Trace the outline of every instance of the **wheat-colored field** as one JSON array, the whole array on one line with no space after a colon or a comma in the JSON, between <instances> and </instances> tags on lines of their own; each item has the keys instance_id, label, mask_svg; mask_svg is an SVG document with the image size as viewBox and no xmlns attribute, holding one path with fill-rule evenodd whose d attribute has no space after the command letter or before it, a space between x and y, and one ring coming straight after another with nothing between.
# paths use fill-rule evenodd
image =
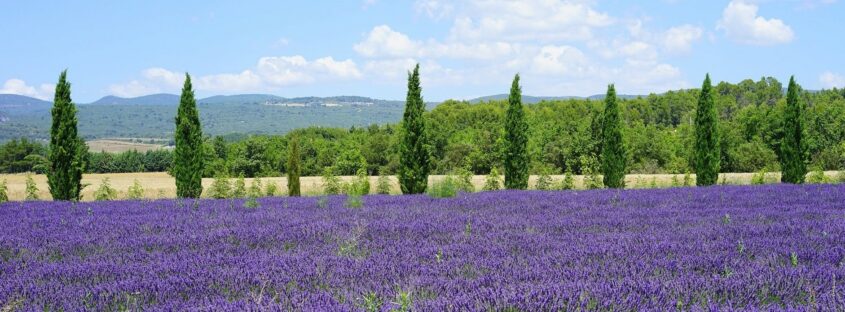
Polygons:
<instances>
[{"instance_id":1,"label":"wheat-colored field","mask_svg":"<svg viewBox=\"0 0 845 312\"><path fill-rule=\"evenodd\" d=\"M141 152L145 152L151 150L156 150L164 148L164 145L154 144L142 143L102 139L100 140L94 140L86 142L90 151L95 152L103 152L116 153L134 150Z\"/></svg>"},{"instance_id":2,"label":"wheat-colored field","mask_svg":"<svg viewBox=\"0 0 845 312\"><path fill-rule=\"evenodd\" d=\"M164 172L149 173L84 174L82 183L87 185L82 192L84 201L94 200L94 193L104 179L108 178L112 187L118 191L118 198L125 198L128 189L137 179L143 187L146 198L174 198L176 193L174 178ZM626 188L668 187L681 184L684 180L684 174L633 174L626 176ZM24 200L26 174L6 174L0 176L0 181L6 180L10 200ZM322 177L301 177L301 190L304 195L319 195L322 191ZM720 175L720 183L724 180L724 184L750 184L754 173L725 173ZM45 200L51 198L49 192L45 175L32 175L37 186L39 199ZM262 182L265 186L269 183L275 183L281 193L287 194L287 179L283 177L263 177ZM482 175L475 175L472 180L476 189L480 190L484 184L486 176ZM780 173L773 172L766 174L766 183L775 183L780 180ZM396 194L400 193L398 182L395 176L390 176L391 186L391 193ZM584 188L584 176L573 176L576 188ZM826 171L825 175L833 181L841 175L839 171ZM202 182L206 192L214 180L206 177ZM370 177L371 191L375 192L378 177ZM446 176L436 175L429 178L430 184L441 180ZM537 176L530 176L529 184L533 189L536 184ZM563 175L553 175L553 181L556 185L563 179ZM347 182L354 180L354 176L342 176L340 181ZM248 177L245 181L247 186L251 185L254 179ZM694 184L695 175L690 176Z\"/></svg>"}]
</instances>

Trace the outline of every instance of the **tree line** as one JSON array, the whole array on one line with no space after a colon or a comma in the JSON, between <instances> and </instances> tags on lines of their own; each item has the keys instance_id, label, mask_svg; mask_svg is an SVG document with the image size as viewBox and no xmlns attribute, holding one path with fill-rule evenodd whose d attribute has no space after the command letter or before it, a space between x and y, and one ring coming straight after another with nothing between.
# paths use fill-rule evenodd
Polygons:
<instances>
[{"instance_id":1,"label":"tree line","mask_svg":"<svg viewBox=\"0 0 845 312\"><path fill-rule=\"evenodd\" d=\"M183 191L179 197L196 197L199 178L217 176L274 176L280 174L316 176L325 174L354 175L361 171L370 175L397 174L404 193L424 193L427 175L452 173L461 170L477 174L486 174L497 168L504 172L506 188L524 189L529 174L600 172L607 187L623 187L625 173L695 173L698 185L712 185L720 172L783 171L784 182L801 183L808 166L821 169L842 169L845 156L845 90L805 91L791 78L785 97L781 83L772 78L730 84L723 82L712 87L708 74L700 89L681 90L635 98L617 98L614 85L610 85L603 100L573 99L545 101L536 104L522 105L518 74L513 80L508 100L476 103L448 100L429 111L425 110L417 65L409 74L405 113L400 123L346 129L311 127L276 136L252 136L232 141L230 137L203 137L190 79L187 74L176 119L175 149L143 153L130 152L114 155L88 152L75 130L75 112L65 71L60 77L54 103L50 145L46 148L25 139L11 141L0 148L0 170L5 172L44 171L54 180L69 181L67 185L51 184L63 198L72 198L78 188L72 180L80 172L155 171L167 170L175 176ZM292 153L292 142L298 142L297 153Z\"/></svg>"}]
</instances>

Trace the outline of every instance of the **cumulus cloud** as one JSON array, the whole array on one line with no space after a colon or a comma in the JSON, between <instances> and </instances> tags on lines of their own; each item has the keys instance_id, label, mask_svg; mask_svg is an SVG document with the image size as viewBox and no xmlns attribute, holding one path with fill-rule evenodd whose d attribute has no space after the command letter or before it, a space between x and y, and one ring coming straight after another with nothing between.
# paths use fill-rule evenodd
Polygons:
<instances>
[{"instance_id":1,"label":"cumulus cloud","mask_svg":"<svg viewBox=\"0 0 845 312\"><path fill-rule=\"evenodd\" d=\"M0 94L13 94L37 98L43 100L51 100L56 89L54 84L42 84L38 86L29 86L24 80L12 78L14 79L7 79L0 90Z\"/></svg>"},{"instance_id":2,"label":"cumulus cloud","mask_svg":"<svg viewBox=\"0 0 845 312\"><path fill-rule=\"evenodd\" d=\"M702 37L703 31L701 28L691 25L682 25L680 26L672 27L665 32L662 38L662 45L665 50L671 53L682 53L689 52L693 43Z\"/></svg>"},{"instance_id":3,"label":"cumulus cloud","mask_svg":"<svg viewBox=\"0 0 845 312\"><path fill-rule=\"evenodd\" d=\"M455 40L488 40L492 38L511 41L540 41L545 42L563 40L587 40L593 37L593 29L613 24L613 19L607 14L594 9L589 2L581 1L534 0L524 1L494 0L467 0L463 11L450 30L451 38Z\"/></svg>"},{"instance_id":4,"label":"cumulus cloud","mask_svg":"<svg viewBox=\"0 0 845 312\"><path fill-rule=\"evenodd\" d=\"M367 57L381 57L385 56L392 57L402 57L416 54L419 48L420 43L412 40L406 35L393 30L388 25L381 25L372 29L364 40L358 44L354 45L353 49L360 54Z\"/></svg>"},{"instance_id":5,"label":"cumulus cloud","mask_svg":"<svg viewBox=\"0 0 845 312\"><path fill-rule=\"evenodd\" d=\"M417 0L414 5L415 9L418 13L422 13L435 20L439 20L448 16L452 13L454 7L449 1L435 0Z\"/></svg>"},{"instance_id":6,"label":"cumulus cloud","mask_svg":"<svg viewBox=\"0 0 845 312\"><path fill-rule=\"evenodd\" d=\"M780 19L772 18L768 19L758 15L758 11L759 7L755 4L745 2L741 0L732 0L724 10L721 18L717 24L717 29L724 30L727 36L736 42L744 44L757 45L771 45L788 43L792 41L794 37L793 30Z\"/></svg>"},{"instance_id":7,"label":"cumulus cloud","mask_svg":"<svg viewBox=\"0 0 845 312\"><path fill-rule=\"evenodd\" d=\"M339 61L329 56L309 61L301 55L291 56L261 57L254 68L245 70L238 73L224 73L198 76L192 77L195 89L200 91L228 93L235 92L266 91L281 87L319 82L355 79L361 78L362 74L355 63L350 59ZM184 73L169 70L162 68L151 68L142 71L143 79L131 81L127 83L110 85L109 90L112 94L125 97L131 97L160 92L177 92L184 82Z\"/></svg>"},{"instance_id":8,"label":"cumulus cloud","mask_svg":"<svg viewBox=\"0 0 845 312\"><path fill-rule=\"evenodd\" d=\"M819 82L823 88L845 88L845 76L835 73L829 71L821 74L819 78Z\"/></svg>"}]
</instances>

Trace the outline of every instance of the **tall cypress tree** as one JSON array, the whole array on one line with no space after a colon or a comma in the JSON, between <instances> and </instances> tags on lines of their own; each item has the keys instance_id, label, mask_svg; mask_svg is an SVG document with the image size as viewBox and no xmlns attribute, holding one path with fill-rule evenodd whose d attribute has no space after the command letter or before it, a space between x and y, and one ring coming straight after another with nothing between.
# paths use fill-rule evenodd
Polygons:
<instances>
[{"instance_id":1,"label":"tall cypress tree","mask_svg":"<svg viewBox=\"0 0 845 312\"><path fill-rule=\"evenodd\" d=\"M519 74L516 74L513 80L508 101L508 108L506 112L505 127L505 143L506 143L504 159L505 179L505 188L510 189L526 189L528 186L528 157L527 153L528 131L528 125L525 119L525 115L521 99L521 88L519 84Z\"/></svg>"},{"instance_id":2,"label":"tall cypress tree","mask_svg":"<svg viewBox=\"0 0 845 312\"><path fill-rule=\"evenodd\" d=\"M298 144L298 138L293 137L290 143L288 154L287 170L288 192L289 196L301 196L300 185L300 174L301 170L300 159L300 153Z\"/></svg>"},{"instance_id":3,"label":"tall cypress tree","mask_svg":"<svg viewBox=\"0 0 845 312\"><path fill-rule=\"evenodd\" d=\"M176 180L177 198L198 198L202 192L202 186L201 182L203 166L202 139L202 132L190 76L186 72L186 76L175 121L176 125L173 173Z\"/></svg>"},{"instance_id":4,"label":"tall cypress tree","mask_svg":"<svg viewBox=\"0 0 845 312\"><path fill-rule=\"evenodd\" d=\"M623 145L622 130L620 111L617 102L615 87L609 84L605 100L605 107L603 116L601 136L602 156L602 161L601 165L604 185L610 188L624 188L625 183L626 157L626 152Z\"/></svg>"},{"instance_id":5,"label":"tall cypress tree","mask_svg":"<svg viewBox=\"0 0 845 312\"><path fill-rule=\"evenodd\" d=\"M402 194L420 194L426 191L430 167L430 163L427 138L423 114L425 110L425 105L422 98L419 76L419 64L417 64L412 72L408 76L408 86L405 109L402 122L402 136L399 148L400 160L398 171L398 178Z\"/></svg>"},{"instance_id":6,"label":"tall cypress tree","mask_svg":"<svg viewBox=\"0 0 845 312\"><path fill-rule=\"evenodd\" d=\"M54 103L52 110L52 123L48 158L50 165L47 173L49 189L54 200L79 200L82 187L81 180L85 167L85 156L87 152L87 148L84 142L78 135L77 124L76 108L71 98L71 84L66 80L67 72L66 70L61 73L55 90Z\"/></svg>"},{"instance_id":7,"label":"tall cypress tree","mask_svg":"<svg viewBox=\"0 0 845 312\"><path fill-rule=\"evenodd\" d=\"M696 175L696 183L700 186L708 186L717 183L720 166L720 160L719 135L717 127L718 116L712 93L711 81L708 73L700 91L695 119L694 167Z\"/></svg>"},{"instance_id":8,"label":"tall cypress tree","mask_svg":"<svg viewBox=\"0 0 845 312\"><path fill-rule=\"evenodd\" d=\"M799 88L792 75L788 87L786 109L784 113L783 129L784 135L781 146L781 160L782 174L781 181L787 183L800 184L804 182L807 171L805 157L805 148L802 137L803 131L802 115L803 107L799 100Z\"/></svg>"}]
</instances>

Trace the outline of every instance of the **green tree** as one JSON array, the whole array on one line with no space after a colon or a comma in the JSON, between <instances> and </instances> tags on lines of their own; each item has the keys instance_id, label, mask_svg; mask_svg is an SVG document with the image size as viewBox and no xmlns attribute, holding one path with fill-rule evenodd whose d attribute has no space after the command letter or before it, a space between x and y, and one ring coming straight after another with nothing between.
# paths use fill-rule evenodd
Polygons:
<instances>
[{"instance_id":1,"label":"green tree","mask_svg":"<svg viewBox=\"0 0 845 312\"><path fill-rule=\"evenodd\" d=\"M78 134L76 108L71 98L71 84L66 80L67 72L66 70L61 73L55 90L54 103L52 110L52 123L50 133L50 142L48 158L50 164L47 173L49 190L54 200L79 200L82 187L81 181L82 175L85 169L85 157L87 153L87 148L84 142Z\"/></svg>"},{"instance_id":2,"label":"green tree","mask_svg":"<svg viewBox=\"0 0 845 312\"><path fill-rule=\"evenodd\" d=\"M402 122L402 136L399 148L400 159L398 170L398 178L402 194L420 194L426 191L430 166L430 158L424 117L425 105L422 98L419 76L419 64L417 64L412 72L408 76L408 86L406 104Z\"/></svg>"},{"instance_id":3,"label":"green tree","mask_svg":"<svg viewBox=\"0 0 845 312\"><path fill-rule=\"evenodd\" d=\"M198 198L202 192L201 180L203 171L203 146L202 131L190 76L187 72L176 117L175 144L173 170L173 175L176 179L177 197L182 198Z\"/></svg>"},{"instance_id":4,"label":"green tree","mask_svg":"<svg viewBox=\"0 0 845 312\"><path fill-rule=\"evenodd\" d=\"M786 109L784 113L783 126L783 135L781 146L781 159L782 176L781 181L787 183L800 184L804 182L807 171L806 165L805 146L803 140L803 124L802 119L803 109L802 105L799 101L799 87L792 76L788 85Z\"/></svg>"},{"instance_id":5,"label":"green tree","mask_svg":"<svg viewBox=\"0 0 845 312\"><path fill-rule=\"evenodd\" d=\"M624 188L625 184L625 175L627 155L623 143L620 110L617 101L615 87L609 84L605 100L605 109L603 115L602 141L602 155L601 166L604 185L610 188Z\"/></svg>"},{"instance_id":6,"label":"green tree","mask_svg":"<svg viewBox=\"0 0 845 312\"><path fill-rule=\"evenodd\" d=\"M528 134L528 125L526 121L521 98L521 88L519 84L519 76L517 73L513 80L508 101L508 107L505 120L505 152L504 159L505 179L504 183L506 189L527 189L528 185L529 171L528 173L529 160L527 152Z\"/></svg>"},{"instance_id":7,"label":"green tree","mask_svg":"<svg viewBox=\"0 0 845 312\"><path fill-rule=\"evenodd\" d=\"M711 83L709 74L707 74L702 86L699 96L695 119L694 167L696 175L696 184L700 186L707 186L716 184L720 167L720 160L719 135L717 126L718 116L711 90Z\"/></svg>"},{"instance_id":8,"label":"green tree","mask_svg":"<svg viewBox=\"0 0 845 312\"><path fill-rule=\"evenodd\" d=\"M300 162L300 153L298 143L298 138L293 138L290 142L290 148L288 153L287 174L288 190L289 196L300 196L300 173L301 169Z\"/></svg>"},{"instance_id":9,"label":"green tree","mask_svg":"<svg viewBox=\"0 0 845 312\"><path fill-rule=\"evenodd\" d=\"M218 173L213 182L209 190L209 197L216 199L223 199L227 198L231 196L232 188L228 178L224 173Z\"/></svg>"},{"instance_id":10,"label":"green tree","mask_svg":"<svg viewBox=\"0 0 845 312\"><path fill-rule=\"evenodd\" d=\"M485 180L482 190L485 191L493 191L501 189L501 178L498 171L496 167L493 167L490 171Z\"/></svg>"}]
</instances>

